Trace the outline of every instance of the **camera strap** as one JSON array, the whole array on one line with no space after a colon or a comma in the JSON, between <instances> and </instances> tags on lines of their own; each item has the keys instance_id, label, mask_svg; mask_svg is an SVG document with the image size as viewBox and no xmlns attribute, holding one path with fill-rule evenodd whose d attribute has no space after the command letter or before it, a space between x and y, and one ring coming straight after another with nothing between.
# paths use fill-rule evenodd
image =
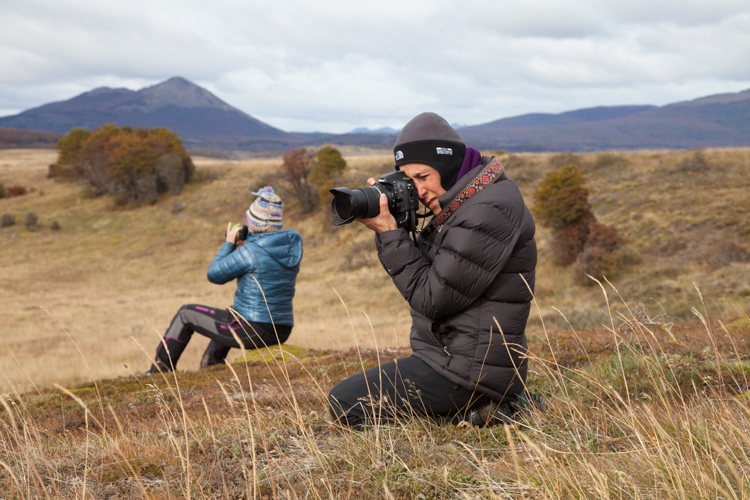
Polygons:
<instances>
[{"instance_id":1,"label":"camera strap","mask_svg":"<svg viewBox=\"0 0 750 500\"><path fill-rule=\"evenodd\" d=\"M442 209L440 213L431 220L430 224L419 234L423 241L429 239L433 232L439 228L460 206L466 200L486 187L492 184L504 174L504 168L496 157L493 156L490 160L461 190L446 207Z\"/></svg>"}]
</instances>

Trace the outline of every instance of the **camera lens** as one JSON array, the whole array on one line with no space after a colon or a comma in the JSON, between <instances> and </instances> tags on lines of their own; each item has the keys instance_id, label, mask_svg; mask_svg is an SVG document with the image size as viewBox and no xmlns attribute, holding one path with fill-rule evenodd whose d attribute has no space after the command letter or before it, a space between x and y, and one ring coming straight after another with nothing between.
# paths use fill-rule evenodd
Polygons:
<instances>
[{"instance_id":1,"label":"camera lens","mask_svg":"<svg viewBox=\"0 0 750 500\"><path fill-rule=\"evenodd\" d=\"M334 195L331 206L333 211L336 216L335 225L347 224L357 218L370 218L378 215L380 211L379 204L379 197L381 192L378 188L371 186L366 187L353 190L346 188L334 188L329 191Z\"/></svg>"}]
</instances>

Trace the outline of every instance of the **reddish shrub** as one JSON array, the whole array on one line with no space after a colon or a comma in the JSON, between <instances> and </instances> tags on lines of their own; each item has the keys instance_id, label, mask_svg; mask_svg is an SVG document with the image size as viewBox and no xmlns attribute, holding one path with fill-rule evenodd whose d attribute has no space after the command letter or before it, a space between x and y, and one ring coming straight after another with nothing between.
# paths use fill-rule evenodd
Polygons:
<instances>
[{"instance_id":1,"label":"reddish shrub","mask_svg":"<svg viewBox=\"0 0 750 500\"><path fill-rule=\"evenodd\" d=\"M285 182L280 186L283 197L290 198L292 202L298 207L301 212L306 213L312 211L318 203L318 199L317 190L310 184L309 179L315 154L307 151L306 148L299 148L288 151L283 157L283 162L277 172L278 177Z\"/></svg>"},{"instance_id":2,"label":"reddish shrub","mask_svg":"<svg viewBox=\"0 0 750 500\"><path fill-rule=\"evenodd\" d=\"M598 222L594 221L589 226L588 236L585 247L598 247L608 252L612 252L616 250L624 244L624 239L619 236L616 229L613 225L604 225Z\"/></svg>"},{"instance_id":3,"label":"reddish shrub","mask_svg":"<svg viewBox=\"0 0 750 500\"><path fill-rule=\"evenodd\" d=\"M553 250L554 262L559 265L566 266L575 262L576 258L584 249L589 233L589 229L595 217L589 212L578 221L562 227L554 232L554 239L555 245Z\"/></svg>"},{"instance_id":4,"label":"reddish shrub","mask_svg":"<svg viewBox=\"0 0 750 500\"><path fill-rule=\"evenodd\" d=\"M24 187L20 186L13 186L5 188L5 196L8 197L12 197L26 195L27 191Z\"/></svg>"}]
</instances>

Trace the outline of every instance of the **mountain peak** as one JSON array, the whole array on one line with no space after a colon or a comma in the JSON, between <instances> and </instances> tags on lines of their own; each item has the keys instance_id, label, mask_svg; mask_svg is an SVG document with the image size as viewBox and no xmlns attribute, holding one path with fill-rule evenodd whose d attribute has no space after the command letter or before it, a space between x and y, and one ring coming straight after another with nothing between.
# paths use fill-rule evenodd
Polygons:
<instances>
[{"instance_id":1,"label":"mountain peak","mask_svg":"<svg viewBox=\"0 0 750 500\"><path fill-rule=\"evenodd\" d=\"M121 108L134 111L149 112L170 105L182 108L212 108L227 111L238 111L206 90L196 85L182 77L176 76L158 84L142 89L137 92L139 99Z\"/></svg>"}]
</instances>

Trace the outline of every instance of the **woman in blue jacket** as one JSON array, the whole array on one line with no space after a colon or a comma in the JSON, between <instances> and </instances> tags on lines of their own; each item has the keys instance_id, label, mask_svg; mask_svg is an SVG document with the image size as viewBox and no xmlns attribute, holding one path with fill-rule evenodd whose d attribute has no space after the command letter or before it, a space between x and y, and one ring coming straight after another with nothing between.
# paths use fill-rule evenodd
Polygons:
<instances>
[{"instance_id":1,"label":"woman in blue jacket","mask_svg":"<svg viewBox=\"0 0 750 500\"><path fill-rule=\"evenodd\" d=\"M208 268L208 280L216 284L223 284L238 279L233 305L229 310L194 304L183 305L174 317L157 349L154 363L146 373L173 370L194 332L209 337L211 341L201 360L200 368L223 363L230 348L239 348L237 337L247 350L284 343L290 335L294 323L292 301L302 253L302 237L294 230L282 230L283 202L270 185L255 193L257 197L244 216L249 230L245 244L238 247L236 242L240 228L227 226L226 239Z\"/></svg>"}]
</instances>

